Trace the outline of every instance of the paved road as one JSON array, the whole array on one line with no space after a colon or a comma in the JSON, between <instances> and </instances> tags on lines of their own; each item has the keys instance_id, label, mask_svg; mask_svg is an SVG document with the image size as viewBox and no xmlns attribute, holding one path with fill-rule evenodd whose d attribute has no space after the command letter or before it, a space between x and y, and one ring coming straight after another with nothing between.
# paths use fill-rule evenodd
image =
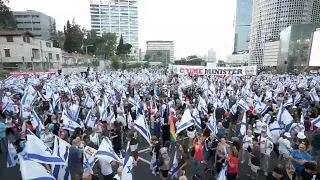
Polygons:
<instances>
[{"instance_id":1,"label":"paved road","mask_svg":"<svg viewBox=\"0 0 320 180\"><path fill-rule=\"evenodd\" d=\"M155 176L151 173L150 168L150 158L151 160L150 151L146 149L148 149L148 145L146 141L142 140L143 141L139 143L139 156L140 160L138 162L138 166L133 169L133 179L136 180L159 180L159 176ZM19 170L19 166L18 166L11 168L6 168L6 157L4 153L0 154L0 180L21 180L21 174ZM245 175L249 173L250 173L250 169L247 165L243 164L242 163L239 167L239 178L240 180L249 178ZM204 172L204 167L205 166L201 165L200 170L200 174L203 178L203 180L210 180L214 177L209 173ZM186 171L187 178L191 180L193 168L192 160L191 156ZM274 155L270 161L270 170L277 165L277 161ZM173 159L175 150L173 149L168 153L172 161ZM266 179L260 171L259 176L259 180L261 180ZM183 142L187 143L187 141ZM0 149L4 150L3 148ZM280 163L283 164L284 162Z\"/></svg>"}]
</instances>

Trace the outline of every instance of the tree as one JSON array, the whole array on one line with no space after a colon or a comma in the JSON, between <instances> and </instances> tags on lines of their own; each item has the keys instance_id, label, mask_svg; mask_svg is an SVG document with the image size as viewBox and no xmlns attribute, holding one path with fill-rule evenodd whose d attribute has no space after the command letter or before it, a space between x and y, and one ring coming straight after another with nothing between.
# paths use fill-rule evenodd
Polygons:
<instances>
[{"instance_id":1,"label":"tree","mask_svg":"<svg viewBox=\"0 0 320 180\"><path fill-rule=\"evenodd\" d=\"M132 45L127 43L124 44L124 41L122 35L121 35L118 46L117 45L117 49L116 54L119 56L125 56L131 53L131 51Z\"/></svg>"},{"instance_id":2,"label":"tree","mask_svg":"<svg viewBox=\"0 0 320 180\"><path fill-rule=\"evenodd\" d=\"M57 39L56 22L55 24L55 22L51 24L50 25L50 39L53 43L53 47L60 48L60 45Z\"/></svg>"},{"instance_id":3,"label":"tree","mask_svg":"<svg viewBox=\"0 0 320 180\"><path fill-rule=\"evenodd\" d=\"M144 61L148 61L152 58L151 57L149 54L145 54L144 59Z\"/></svg>"},{"instance_id":4,"label":"tree","mask_svg":"<svg viewBox=\"0 0 320 180\"><path fill-rule=\"evenodd\" d=\"M143 68L150 68L150 64L151 63L147 62L143 64Z\"/></svg>"},{"instance_id":5,"label":"tree","mask_svg":"<svg viewBox=\"0 0 320 180\"><path fill-rule=\"evenodd\" d=\"M17 26L17 23L14 16L13 15L9 7L5 5L7 4L5 3L9 3L9 0L0 0L0 30L15 30Z\"/></svg>"},{"instance_id":6,"label":"tree","mask_svg":"<svg viewBox=\"0 0 320 180\"><path fill-rule=\"evenodd\" d=\"M99 55L103 55L105 60L110 58L115 54L116 48L117 38L115 33L105 33L107 34L103 34L101 38L98 38L94 44L96 47L96 53Z\"/></svg>"},{"instance_id":7,"label":"tree","mask_svg":"<svg viewBox=\"0 0 320 180\"><path fill-rule=\"evenodd\" d=\"M69 19L64 29L65 38L64 47L65 51L69 52L67 53L78 52L83 52L82 48L83 44L84 35L82 31L81 26L75 23L75 19L74 18L71 25Z\"/></svg>"},{"instance_id":8,"label":"tree","mask_svg":"<svg viewBox=\"0 0 320 180\"><path fill-rule=\"evenodd\" d=\"M84 30L85 38L83 42L84 48L84 53L87 49L88 54L92 54L90 55L96 54L97 46L97 44L96 44L99 38L97 35L96 30L89 30L91 31Z\"/></svg>"},{"instance_id":9,"label":"tree","mask_svg":"<svg viewBox=\"0 0 320 180\"><path fill-rule=\"evenodd\" d=\"M65 35L63 31L59 31L58 29L57 34L57 41L59 45L60 48L64 50Z\"/></svg>"},{"instance_id":10,"label":"tree","mask_svg":"<svg viewBox=\"0 0 320 180\"><path fill-rule=\"evenodd\" d=\"M112 56L111 59L111 67L114 69L118 69L123 66L120 65L122 65L120 61L118 56Z\"/></svg>"}]
</instances>

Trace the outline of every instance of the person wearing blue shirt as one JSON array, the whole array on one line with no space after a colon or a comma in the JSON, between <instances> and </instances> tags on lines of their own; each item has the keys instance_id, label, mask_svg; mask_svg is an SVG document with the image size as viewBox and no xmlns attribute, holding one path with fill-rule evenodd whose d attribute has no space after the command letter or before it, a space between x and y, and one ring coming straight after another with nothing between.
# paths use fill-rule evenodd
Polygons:
<instances>
[{"instance_id":1,"label":"person wearing blue shirt","mask_svg":"<svg viewBox=\"0 0 320 180\"><path fill-rule=\"evenodd\" d=\"M301 171L304 169L303 165L306 161L307 162L311 161L311 156L307 151L306 153L306 148L305 144L301 143L300 145L299 143L299 149L297 150L293 150L290 159L291 161L293 166L295 167L297 173L300 175Z\"/></svg>"},{"instance_id":2,"label":"person wearing blue shirt","mask_svg":"<svg viewBox=\"0 0 320 180\"><path fill-rule=\"evenodd\" d=\"M5 123L1 122L0 123L0 140L5 138L6 136L6 127Z\"/></svg>"}]
</instances>

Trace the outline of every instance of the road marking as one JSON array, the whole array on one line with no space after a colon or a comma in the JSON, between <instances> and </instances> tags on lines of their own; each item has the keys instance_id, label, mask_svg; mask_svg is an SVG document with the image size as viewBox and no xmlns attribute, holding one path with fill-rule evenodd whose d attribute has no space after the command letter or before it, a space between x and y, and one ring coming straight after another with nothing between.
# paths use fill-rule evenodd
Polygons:
<instances>
[{"instance_id":1,"label":"road marking","mask_svg":"<svg viewBox=\"0 0 320 180\"><path fill-rule=\"evenodd\" d=\"M151 163L151 162L141 157L139 157L139 161L140 160L150 165Z\"/></svg>"}]
</instances>

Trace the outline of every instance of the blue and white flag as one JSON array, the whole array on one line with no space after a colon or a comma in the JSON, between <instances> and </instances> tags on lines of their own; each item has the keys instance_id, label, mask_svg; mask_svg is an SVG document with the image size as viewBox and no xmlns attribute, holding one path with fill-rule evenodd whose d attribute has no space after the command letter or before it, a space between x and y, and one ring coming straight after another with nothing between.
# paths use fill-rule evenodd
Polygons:
<instances>
[{"instance_id":1,"label":"blue and white flag","mask_svg":"<svg viewBox=\"0 0 320 180\"><path fill-rule=\"evenodd\" d=\"M301 99L301 95L298 91L294 99L293 105L295 106L300 103L300 102L302 98Z\"/></svg>"},{"instance_id":2,"label":"blue and white flag","mask_svg":"<svg viewBox=\"0 0 320 180\"><path fill-rule=\"evenodd\" d=\"M185 110L180 123L178 127L177 128L176 134L178 134L189 127L193 125L194 124L193 120L194 121L190 113L190 111L191 110L187 109Z\"/></svg>"},{"instance_id":3,"label":"blue and white flag","mask_svg":"<svg viewBox=\"0 0 320 180\"><path fill-rule=\"evenodd\" d=\"M37 162L45 164L54 165L52 164L59 165L67 165L67 162L60 157L56 154L54 154L52 150L41 140L36 136L35 136L28 128L27 133L26 149L27 157L30 159Z\"/></svg>"},{"instance_id":4,"label":"blue and white flag","mask_svg":"<svg viewBox=\"0 0 320 180\"><path fill-rule=\"evenodd\" d=\"M31 114L30 120L33 127L37 129L37 132L40 132L40 134L43 134L45 130L44 124L43 126L41 119L38 116L34 110L33 111L32 109Z\"/></svg>"},{"instance_id":5,"label":"blue and white flag","mask_svg":"<svg viewBox=\"0 0 320 180\"><path fill-rule=\"evenodd\" d=\"M18 155L19 160L20 164L20 169L21 175L23 180L56 180L46 168L42 165L37 162L25 157L23 157L20 155Z\"/></svg>"},{"instance_id":6,"label":"blue and white flag","mask_svg":"<svg viewBox=\"0 0 320 180\"><path fill-rule=\"evenodd\" d=\"M97 153L97 149L96 151L95 149L88 146L84 146L83 157L83 171L86 172L84 171L89 171L91 172L93 167L98 160L98 159L99 158L95 157L95 154Z\"/></svg>"},{"instance_id":7,"label":"blue and white flag","mask_svg":"<svg viewBox=\"0 0 320 180\"><path fill-rule=\"evenodd\" d=\"M237 105L235 103L231 108L231 112L234 116L237 112Z\"/></svg>"},{"instance_id":8,"label":"blue and white flag","mask_svg":"<svg viewBox=\"0 0 320 180\"><path fill-rule=\"evenodd\" d=\"M226 159L222 166L222 168L220 172L217 177L217 180L227 180L227 176L226 178L228 166L228 162Z\"/></svg>"},{"instance_id":9,"label":"blue and white flag","mask_svg":"<svg viewBox=\"0 0 320 180\"><path fill-rule=\"evenodd\" d=\"M256 102L255 100L254 106L254 110L258 111L257 112L257 113L262 114L263 114L267 111L268 107L267 105L259 100L257 100Z\"/></svg>"},{"instance_id":10,"label":"blue and white flag","mask_svg":"<svg viewBox=\"0 0 320 180\"><path fill-rule=\"evenodd\" d=\"M290 129L292 124L294 121L293 117L290 114L284 106L284 105L281 104L277 117L277 121L278 121L280 126L285 132L289 132Z\"/></svg>"},{"instance_id":11,"label":"blue and white flag","mask_svg":"<svg viewBox=\"0 0 320 180\"><path fill-rule=\"evenodd\" d=\"M17 165L19 162L18 155L16 150L12 143L8 143L8 147L7 162L7 167L10 168L8 167L13 167Z\"/></svg>"},{"instance_id":12,"label":"blue and white flag","mask_svg":"<svg viewBox=\"0 0 320 180\"><path fill-rule=\"evenodd\" d=\"M216 122L215 113L214 111L213 115L211 115L207 123L207 126L212 133L215 134L217 133L217 129Z\"/></svg>"},{"instance_id":13,"label":"blue and white flag","mask_svg":"<svg viewBox=\"0 0 320 180\"><path fill-rule=\"evenodd\" d=\"M76 122L71 119L64 110L62 113L63 124L62 122L63 126L63 130L64 129L71 131L75 131L75 129L79 127L80 129L81 127L81 125L80 125Z\"/></svg>"},{"instance_id":14,"label":"blue and white flag","mask_svg":"<svg viewBox=\"0 0 320 180\"><path fill-rule=\"evenodd\" d=\"M268 123L271 119L272 118L270 114L266 113L263 118L265 120L263 120L267 125Z\"/></svg>"},{"instance_id":15,"label":"blue and white flag","mask_svg":"<svg viewBox=\"0 0 320 180\"><path fill-rule=\"evenodd\" d=\"M89 108L93 108L94 106L94 102L91 97L87 94L84 102L84 105Z\"/></svg>"},{"instance_id":16,"label":"blue and white flag","mask_svg":"<svg viewBox=\"0 0 320 180\"><path fill-rule=\"evenodd\" d=\"M136 120L134 126L137 131L144 137L147 142L151 145L151 135L148 127L143 115L139 115Z\"/></svg>"},{"instance_id":17,"label":"blue and white flag","mask_svg":"<svg viewBox=\"0 0 320 180\"><path fill-rule=\"evenodd\" d=\"M96 123L96 118L94 114L91 109L90 109L86 117L85 121L84 121L87 127L89 127L94 128L94 127Z\"/></svg>"},{"instance_id":18,"label":"blue and white flag","mask_svg":"<svg viewBox=\"0 0 320 180\"><path fill-rule=\"evenodd\" d=\"M246 113L244 113L243 116L240 128L240 135L242 136L246 135L246 119L247 121L246 117Z\"/></svg>"},{"instance_id":19,"label":"blue and white flag","mask_svg":"<svg viewBox=\"0 0 320 180\"><path fill-rule=\"evenodd\" d=\"M320 127L320 116L319 116L311 121L312 127L314 127L312 126Z\"/></svg>"},{"instance_id":20,"label":"blue and white flag","mask_svg":"<svg viewBox=\"0 0 320 180\"><path fill-rule=\"evenodd\" d=\"M178 176L179 167L177 157L177 151L175 151L174 159L173 160L173 164L170 171L171 175L171 179L179 177Z\"/></svg>"},{"instance_id":21,"label":"blue and white flag","mask_svg":"<svg viewBox=\"0 0 320 180\"><path fill-rule=\"evenodd\" d=\"M68 162L69 153L69 149L71 146L71 145L57 136L56 136L54 144L53 154L57 154L57 156L58 156L66 162ZM51 169L52 175L58 180L71 180L70 172L68 166L66 165L53 165Z\"/></svg>"},{"instance_id":22,"label":"blue and white flag","mask_svg":"<svg viewBox=\"0 0 320 180\"><path fill-rule=\"evenodd\" d=\"M242 99L240 99L237 104L237 105L243 109L243 110L248 111L249 109L248 103Z\"/></svg>"},{"instance_id":23,"label":"blue and white flag","mask_svg":"<svg viewBox=\"0 0 320 180\"><path fill-rule=\"evenodd\" d=\"M80 106L76 104L71 104L70 109L72 113L72 120L74 121L78 121L78 119L80 111Z\"/></svg>"},{"instance_id":24,"label":"blue and white flag","mask_svg":"<svg viewBox=\"0 0 320 180\"><path fill-rule=\"evenodd\" d=\"M303 114L301 114L300 121L299 125L300 123L299 128L300 126L300 132L304 133L305 131L304 121L304 117Z\"/></svg>"},{"instance_id":25,"label":"blue and white flag","mask_svg":"<svg viewBox=\"0 0 320 180\"><path fill-rule=\"evenodd\" d=\"M285 106L285 107L293 105L294 101L293 103L293 98L290 96L289 98L283 106Z\"/></svg>"},{"instance_id":26,"label":"blue and white flag","mask_svg":"<svg viewBox=\"0 0 320 180\"><path fill-rule=\"evenodd\" d=\"M201 121L199 113L199 112L196 108L194 109L193 110L193 114L192 115L194 122L194 123L196 126L197 127L200 129L202 128L201 125Z\"/></svg>"},{"instance_id":27,"label":"blue and white flag","mask_svg":"<svg viewBox=\"0 0 320 180\"><path fill-rule=\"evenodd\" d=\"M119 156L115 153L112 147L112 145L110 141L107 137L104 137L104 138L101 143L97 152L96 153L96 157L98 158L105 159L109 160L110 158L115 161L123 163L122 162L122 161Z\"/></svg>"},{"instance_id":28,"label":"blue and white flag","mask_svg":"<svg viewBox=\"0 0 320 180\"><path fill-rule=\"evenodd\" d=\"M312 90L311 88L311 92L310 90L309 95L312 101L315 102L319 102L320 100L320 99L314 87Z\"/></svg>"},{"instance_id":29,"label":"blue and white flag","mask_svg":"<svg viewBox=\"0 0 320 180\"><path fill-rule=\"evenodd\" d=\"M131 153L130 146L130 140L127 144L126 152L123 166L122 177L120 177L124 180L132 180L132 164L133 164L131 155L129 154Z\"/></svg>"}]
</instances>

